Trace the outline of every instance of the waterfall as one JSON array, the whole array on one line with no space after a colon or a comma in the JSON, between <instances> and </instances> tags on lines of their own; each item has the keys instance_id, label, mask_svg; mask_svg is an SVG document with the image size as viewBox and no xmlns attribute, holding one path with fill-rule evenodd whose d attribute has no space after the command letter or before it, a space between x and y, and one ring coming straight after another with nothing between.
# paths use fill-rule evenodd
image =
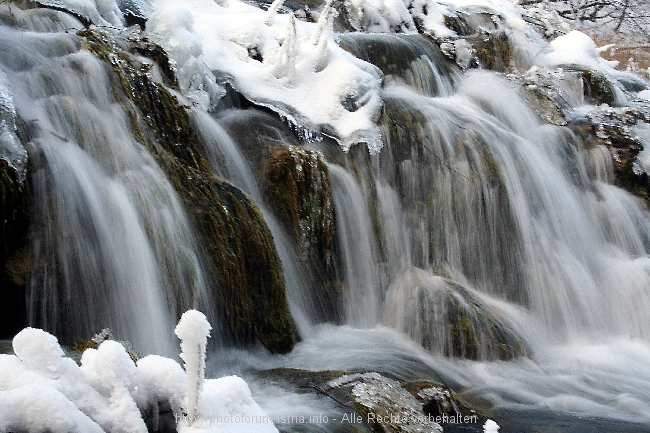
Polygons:
<instances>
[{"instance_id":1,"label":"waterfall","mask_svg":"<svg viewBox=\"0 0 650 433\"><path fill-rule=\"evenodd\" d=\"M323 41L318 58L302 59L307 22L290 17L289 45L265 46L263 38L277 30L269 23L246 50L239 40L207 49L196 40L211 27L201 20L196 31L189 13L166 22L163 14L150 22L171 35L112 29L124 39L149 37L159 42L170 36L170 75L178 71L179 86L168 83L152 60L146 60L152 87L167 89L189 116L183 138L200 148L186 159L168 149L158 154L151 131L138 128L138 105L121 94L113 63L124 59L94 53L86 36L74 34L80 22L63 13L39 8L0 14L0 77L16 107L16 134L30 151L29 180L34 206L29 238L32 270L26 292L30 325L44 327L70 344L107 327L142 353L173 353L172 325L185 309L202 308L219 333L219 310L238 320L231 333L253 349L224 355L282 367L347 371L372 369L410 380L438 375L471 397L478 396L504 406L546 408L648 422L650 394L650 215L644 201L616 185L617 160L605 145L589 143L569 128L542 122L516 76L462 68L443 49L445 43L425 35L346 33ZM265 168L276 148L308 152L320 175L316 187L327 193L330 228L285 221L269 192ZM333 241L315 252L334 257L321 269L313 269L311 252L291 229L295 224L306 237L327 229ZM564 110L576 116L586 103L582 80L571 75L559 85L566 98ZM337 58L328 78L354 72L358 87L338 80L335 93L317 87L328 56ZM259 355L259 346L273 346L277 334L261 336L265 325L289 336L278 351L295 351L285 356ZM215 305L212 294L218 291L214 269L222 264L232 275L224 275L232 302ZM257 75L292 49L286 74ZM289 199L318 209L322 201L296 187ZM198 160L179 181L164 163L190 164L195 155ZM225 61L205 62L208 57L229 53L235 44L239 50ZM233 63L247 68L239 81L230 76ZM640 127L634 131L650 147L650 128ZM650 150L639 153L638 164L650 168ZM228 217L209 215L213 208L194 208L208 201ZM613 88L614 103L630 102L620 89ZM206 2L212 15L221 17L221 4ZM336 122L328 124L329 107L336 112ZM320 98L332 104L313 111ZM182 187L203 176L196 189ZM294 321L303 340L296 347ZM362 143L346 147L369 131ZM220 241L221 251L205 252ZM276 134L257 136L264 127ZM381 131L383 149L378 145L377 125ZM268 86L259 99L257 86ZM286 19L279 11L272 22Z\"/></svg>"},{"instance_id":2,"label":"waterfall","mask_svg":"<svg viewBox=\"0 0 650 433\"><path fill-rule=\"evenodd\" d=\"M309 287L308 279L298 263L294 246L282 226L265 203L256 178L248 162L240 149L238 144L209 113L202 111L194 111L194 126L199 132L203 143L211 157L211 164L214 172L231 182L248 194L260 209L267 225L273 236L275 247L281 261L292 314L302 335L308 334L316 312L315 300Z\"/></svg>"},{"instance_id":3,"label":"waterfall","mask_svg":"<svg viewBox=\"0 0 650 433\"><path fill-rule=\"evenodd\" d=\"M346 301L348 322L358 326L372 326L378 323L381 301L380 282L377 255L371 217L366 204L366 199L359 184L353 176L341 167L329 163L328 167L331 175L335 206L337 210L337 224L339 228L339 242L342 250L347 298Z\"/></svg>"},{"instance_id":4,"label":"waterfall","mask_svg":"<svg viewBox=\"0 0 650 433\"><path fill-rule=\"evenodd\" d=\"M532 311L545 322L553 336L596 336L611 332L648 338L648 324L641 312L649 300L640 287L648 282L646 222L640 204L621 190L588 176L584 152L575 138L561 129L540 125L515 93L489 73L476 73L465 77L457 95L445 98L429 98L411 93L403 88L388 89L387 95L401 111L410 110L424 119L411 134L425 138L422 144L425 164L407 160L418 168L399 170L397 181L407 185L416 172L431 184L422 183L403 192L407 209L422 205L422 192L428 191L430 203L424 210L431 224L429 230L432 262L418 264L457 278L465 278L484 291L528 303ZM620 299L623 285L632 290L635 306ZM504 102L485 93L485 82L493 90L497 87ZM390 145L408 146L407 141Z\"/></svg>"},{"instance_id":5,"label":"waterfall","mask_svg":"<svg viewBox=\"0 0 650 433\"><path fill-rule=\"evenodd\" d=\"M170 331L177 316L186 309L207 301L201 258L185 213L174 190L150 154L134 137L127 112L115 99L106 65L81 47L75 36L52 32L73 24L57 14L51 14L33 22L17 11L28 31L1 26L0 31L0 65L11 83L17 112L30 131L35 158L34 186L36 231L33 248L34 260L39 269L29 287L30 322L54 331L69 341L89 337L104 327L110 327L118 337L132 342L136 350L145 352L174 353Z\"/></svg>"}]
</instances>

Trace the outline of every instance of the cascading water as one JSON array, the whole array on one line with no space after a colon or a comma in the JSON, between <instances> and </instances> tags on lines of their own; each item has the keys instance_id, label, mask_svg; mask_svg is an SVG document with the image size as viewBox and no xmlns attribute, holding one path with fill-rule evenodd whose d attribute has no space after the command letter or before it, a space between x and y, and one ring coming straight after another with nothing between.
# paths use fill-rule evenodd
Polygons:
<instances>
[{"instance_id":1,"label":"cascading water","mask_svg":"<svg viewBox=\"0 0 650 433\"><path fill-rule=\"evenodd\" d=\"M261 189L261 173L243 136L226 132L224 117L251 114L237 107L224 114L214 100L220 93L213 74L197 54L186 15L177 21L190 49L172 37L170 54L179 61L179 88L189 106L191 128L204 147L214 175L233 184L257 205L280 259L292 315L305 341L284 358L259 355L264 368L282 366L319 370L375 370L410 379L437 374L469 397L477 395L508 408L541 408L650 423L650 351L650 217L638 199L614 185L614 163L607 147L585 144L567 128L542 124L510 81L489 71L460 72L428 38L420 35L342 35L339 43L351 53L383 70L383 150L371 155L357 149L342 154L329 140L308 145L328 156L327 173L336 215L336 247L343 304L339 313L342 326L318 324L328 301L318 289L314 270L306 269L300 251ZM81 45L80 39L64 30L80 28L78 22L66 14L38 9L3 11L0 29L0 80L7 82L23 132L28 130L35 201L32 248L36 270L29 286L30 323L43 326L72 342L107 326L142 352L169 353L172 322L186 308L197 307L213 312L208 287L212 285L196 235L170 179L136 135L128 107L117 98L108 65ZM362 112L370 96L350 93L340 95L348 113ZM286 67L295 51L296 22L289 19L290 45L280 54ZM366 64L354 70L365 87L372 82L374 68ZM245 61L262 63L266 54L250 46L241 56ZM585 103L573 82L567 84L569 105ZM284 127L272 145L294 145ZM296 84L296 76L284 77L276 66L274 80ZM318 38L317 70L327 52ZM336 131L356 131L339 121ZM275 93L260 98L266 108ZM638 130L650 145L647 129ZM302 410L313 413L312 401ZM254 365L258 352L250 351Z\"/></svg>"},{"instance_id":2,"label":"cascading water","mask_svg":"<svg viewBox=\"0 0 650 433\"><path fill-rule=\"evenodd\" d=\"M186 309L207 301L201 260L184 211L173 189L154 160L133 136L127 113L115 100L105 64L83 48L75 37L57 31L78 25L61 13L34 12L13 11L19 21L18 29L4 26L0 29L0 64L10 81L18 115L29 128L36 158L34 180L36 233L33 247L34 261L42 267L29 287L30 322L55 331L70 341L90 336L103 327L111 327L117 335L132 342L137 350L145 352L173 353L170 333L176 316Z\"/></svg>"},{"instance_id":3,"label":"cascading water","mask_svg":"<svg viewBox=\"0 0 650 433\"><path fill-rule=\"evenodd\" d=\"M298 262L293 244L276 218L266 205L254 174L236 142L232 139L215 118L206 112L194 111L194 126L199 131L202 142L211 158L210 162L215 173L222 176L247 193L260 208L265 221L273 236L275 247L282 264L284 277L292 313L302 335L308 334L317 310L304 272Z\"/></svg>"},{"instance_id":4,"label":"cascading water","mask_svg":"<svg viewBox=\"0 0 650 433\"><path fill-rule=\"evenodd\" d=\"M339 228L339 237L344 265L347 294L346 305L348 306L347 321L357 326L372 326L378 323L380 315L381 296L378 263L375 251L372 223L364 195L355 178L341 167L330 164L329 169L333 190L335 206L337 210L337 224Z\"/></svg>"},{"instance_id":5,"label":"cascading water","mask_svg":"<svg viewBox=\"0 0 650 433\"><path fill-rule=\"evenodd\" d=\"M384 122L385 148L366 165L352 153L348 158L360 180L334 166L334 178L348 178L351 184L376 182L377 198L367 213L383 215L374 235L389 283L375 297L385 299L383 323L403 331L435 353L456 354L484 359L500 356L499 349L488 344L495 336L482 332L485 315L493 318L489 329L519 334L539 364L516 361L503 370L503 363L470 362L424 361L445 378L507 407L545 407L591 415L647 421L647 367L650 295L647 289L650 283L648 213L638 199L611 184L613 178L612 157L604 147L586 148L568 129L542 125L510 83L490 72L472 72L459 79L452 76L453 89L433 98L425 80L392 79L384 94L387 110ZM448 314L450 305L455 305L472 326L470 334L479 340L477 349L468 348L466 339L452 341L458 330ZM350 355L339 358L338 368L359 368L361 364L372 362L400 365L388 349L357 364L351 342ZM423 77L422 63L404 62L407 70L397 73L384 66L384 72ZM563 378L562 371L585 364L586 374ZM315 358L301 354L296 364L314 368ZM388 43L382 35L365 37L367 45ZM430 82L440 82L438 68L430 71ZM360 222L339 218L339 223L355 228ZM625 367L627 358L637 360L628 372ZM369 197L365 194L355 205L362 207ZM450 281L458 282L465 288L458 292ZM337 209L351 205L337 202ZM611 373L620 379L606 379Z\"/></svg>"}]
</instances>

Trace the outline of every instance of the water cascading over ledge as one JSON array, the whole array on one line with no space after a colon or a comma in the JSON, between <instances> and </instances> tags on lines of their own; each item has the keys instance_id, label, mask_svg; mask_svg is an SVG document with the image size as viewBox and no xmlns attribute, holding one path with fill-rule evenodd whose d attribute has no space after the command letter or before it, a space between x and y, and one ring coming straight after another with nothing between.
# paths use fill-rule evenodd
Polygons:
<instances>
[{"instance_id":1,"label":"water cascading over ledge","mask_svg":"<svg viewBox=\"0 0 650 433\"><path fill-rule=\"evenodd\" d=\"M21 23L2 31L7 53L3 63L16 87L12 88L19 118L29 142L32 156L29 182L34 208L30 250L25 262L29 291L29 321L57 332L71 344L109 325L120 337L131 341L138 351L168 353L169 330L176 316L189 307L200 307L222 320L222 343L250 344L260 342L273 351L288 351L292 346L296 334L286 308L283 277L271 237L256 206L240 191L210 174L211 169L186 111L172 91L175 78L160 71L160 83L151 78L153 63L126 51L157 58L156 47L145 41L126 47L128 40L94 30L81 31L78 35L52 32L68 24L66 14L35 9L10 11ZM39 31L29 33L20 26ZM38 50L28 55L31 46Z\"/></svg>"}]
</instances>

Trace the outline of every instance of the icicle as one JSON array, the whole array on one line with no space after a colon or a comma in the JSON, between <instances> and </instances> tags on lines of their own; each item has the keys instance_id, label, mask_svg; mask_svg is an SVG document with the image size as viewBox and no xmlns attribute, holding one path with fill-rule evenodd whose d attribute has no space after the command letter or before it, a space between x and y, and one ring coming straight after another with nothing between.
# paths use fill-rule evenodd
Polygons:
<instances>
[{"instance_id":1,"label":"icicle","mask_svg":"<svg viewBox=\"0 0 650 433\"><path fill-rule=\"evenodd\" d=\"M275 69L274 74L277 78L287 77L289 81L293 80L296 74L296 70L295 70L298 51L295 16L291 13L289 17L289 21L286 34L282 48L281 46L282 52L279 61Z\"/></svg>"},{"instance_id":2,"label":"icicle","mask_svg":"<svg viewBox=\"0 0 650 433\"><path fill-rule=\"evenodd\" d=\"M265 24L269 26L273 24L273 20L278 11L283 5L285 0L274 0L269 8L267 12L267 15L265 20Z\"/></svg>"},{"instance_id":3,"label":"icicle","mask_svg":"<svg viewBox=\"0 0 650 433\"><path fill-rule=\"evenodd\" d=\"M175 329L175 333L181 341L181 352L180 356L184 363L187 377L186 384L185 407L188 425L192 425L197 418L198 414L198 403L205 372L205 363L207 339L210 334L211 327L204 314L196 310L189 310L182 315Z\"/></svg>"},{"instance_id":4,"label":"icicle","mask_svg":"<svg viewBox=\"0 0 650 433\"><path fill-rule=\"evenodd\" d=\"M333 14L333 10L332 6L333 0L327 0L326 4L321 12L317 25L317 28L312 37L312 41L311 41L314 46L318 46L321 42L321 40L327 36L327 31L329 27L330 18Z\"/></svg>"}]
</instances>

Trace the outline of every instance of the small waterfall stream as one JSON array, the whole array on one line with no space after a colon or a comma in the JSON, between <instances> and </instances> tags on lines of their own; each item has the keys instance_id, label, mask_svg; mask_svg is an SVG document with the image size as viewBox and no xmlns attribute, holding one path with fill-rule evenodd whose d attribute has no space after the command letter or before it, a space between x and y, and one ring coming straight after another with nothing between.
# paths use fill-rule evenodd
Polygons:
<instances>
[{"instance_id":1,"label":"small waterfall stream","mask_svg":"<svg viewBox=\"0 0 650 433\"><path fill-rule=\"evenodd\" d=\"M30 285L29 299L31 323L43 326L70 340L86 338L108 326L143 352L174 353L170 334L176 316L188 308L208 301L200 256L195 246L195 239L176 193L154 160L142 146L134 140L127 113L115 99L106 65L81 47L75 38L64 33L46 33L70 24L62 17L50 16L33 22L26 19L23 24L33 32L16 30L3 26L0 30L0 64L11 82L18 115L31 127L37 169L34 174L35 214L39 235L34 237L34 260L42 267Z\"/></svg>"}]
</instances>

